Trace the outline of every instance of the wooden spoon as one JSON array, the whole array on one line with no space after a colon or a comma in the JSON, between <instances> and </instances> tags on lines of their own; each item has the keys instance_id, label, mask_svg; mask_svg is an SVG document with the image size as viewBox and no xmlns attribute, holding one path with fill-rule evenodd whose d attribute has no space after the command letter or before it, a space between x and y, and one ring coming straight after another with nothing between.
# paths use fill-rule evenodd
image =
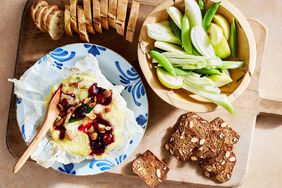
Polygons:
<instances>
[{"instance_id":1,"label":"wooden spoon","mask_svg":"<svg viewBox=\"0 0 282 188\"><path fill-rule=\"evenodd\" d=\"M57 109L57 104L59 103L61 95L61 86L60 86L53 95L48 107L44 122L41 128L41 129L31 143L27 149L15 165L13 171L13 173L17 173L25 163L34 151L37 146L44 137L58 116L60 112L58 108Z\"/></svg>"}]
</instances>

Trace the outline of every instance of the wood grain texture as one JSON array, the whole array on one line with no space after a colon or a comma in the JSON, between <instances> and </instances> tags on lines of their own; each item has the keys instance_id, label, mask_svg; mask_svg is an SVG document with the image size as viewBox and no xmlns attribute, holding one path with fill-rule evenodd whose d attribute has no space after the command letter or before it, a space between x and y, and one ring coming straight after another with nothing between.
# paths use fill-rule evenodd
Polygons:
<instances>
[{"instance_id":1,"label":"wood grain texture","mask_svg":"<svg viewBox=\"0 0 282 188\"><path fill-rule=\"evenodd\" d=\"M227 183L218 185L213 182L208 180L201 175L199 170L195 165L188 163L179 163L165 151L162 145L166 140L170 129L177 120L178 116L184 113L185 111L177 109L164 103L151 89L145 81L146 90L149 97L150 111L148 126L145 136L140 145L130 158L123 164L117 168L112 170L111 173L116 173L126 175L133 175L130 168L131 162L139 153L143 153L147 149L153 151L160 159L164 159L171 170L168 176L168 180L181 182L201 184L209 184L217 186L227 186L240 184L245 175L248 166L251 143L256 115L261 111L271 113L281 113L276 108L282 109L282 104L276 105L278 103L271 101L265 101L259 97L257 90L258 80L260 72L260 64L262 60L266 31L260 24L255 21L250 21L253 30L255 34L258 49L257 64L251 83L248 88L234 104L237 111L237 117L233 118L221 110L210 113L202 113L200 115L210 120L219 115L234 126L232 127L240 133L241 138L235 149L236 154L238 157L238 163L235 168L232 179ZM15 70L15 77L18 78L43 55L56 48L70 43L81 42L78 35L71 37L64 36L61 40L57 41L51 40L48 34L41 33L35 26L30 15L30 7L35 0L30 0L27 3L23 16ZM118 35L115 30L109 30L100 35L90 36L90 42L103 45L115 51L123 56L141 73L138 63L136 51L138 42L136 40L131 44L125 41L124 38ZM10 109L9 121L7 131L7 145L10 152L17 158L25 151L26 147L21 137L16 120L15 111L15 97L13 94ZM136 31L136 35L139 35L140 30L142 23L148 14L153 10L154 6L141 4ZM62 8L65 1L50 1L50 3L58 3ZM151 4L158 4L157 0ZM140 74L143 80L145 78Z\"/></svg>"}]
</instances>

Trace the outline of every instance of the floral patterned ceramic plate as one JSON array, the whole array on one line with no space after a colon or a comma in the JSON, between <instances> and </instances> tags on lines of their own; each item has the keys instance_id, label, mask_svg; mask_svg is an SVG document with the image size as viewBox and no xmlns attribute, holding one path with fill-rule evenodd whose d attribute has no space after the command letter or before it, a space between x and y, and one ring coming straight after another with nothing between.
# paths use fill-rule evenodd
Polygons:
<instances>
[{"instance_id":1,"label":"floral patterned ceramic plate","mask_svg":"<svg viewBox=\"0 0 282 188\"><path fill-rule=\"evenodd\" d=\"M60 70L64 67L72 68L76 62L91 53L98 59L99 65L102 72L110 82L116 85L123 85L125 88L122 95L127 102L128 108L134 112L137 123L142 127L144 131L138 133L132 136L132 137L127 144L127 149L122 155L111 158L107 157L102 160L86 160L78 164L71 163L66 165L58 163L55 163L52 167L54 169L67 174L76 175L94 175L108 170L123 162L135 149L140 142L144 134L147 125L148 107L146 92L144 86L140 77L136 71L123 57L111 50L102 46L88 43L79 43L75 44L72 44L57 48L40 59L32 66L38 66L39 69L43 69L47 66L53 66ZM17 119L23 139L24 139L26 143L29 137L27 129L24 124L23 102L19 97L16 104L17 106ZM55 75L49 75L50 79L54 79ZM46 63L47 59L49 63Z\"/></svg>"}]
</instances>

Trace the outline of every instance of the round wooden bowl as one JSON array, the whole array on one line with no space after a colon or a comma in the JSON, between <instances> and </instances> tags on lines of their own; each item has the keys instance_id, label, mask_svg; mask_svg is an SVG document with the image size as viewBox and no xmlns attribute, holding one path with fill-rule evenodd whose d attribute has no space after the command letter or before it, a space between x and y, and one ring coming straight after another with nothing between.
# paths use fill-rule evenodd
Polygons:
<instances>
[{"instance_id":1,"label":"round wooden bowl","mask_svg":"<svg viewBox=\"0 0 282 188\"><path fill-rule=\"evenodd\" d=\"M167 14L166 9L171 6L175 6L184 12L184 0L166 0L152 11L151 13L144 22L140 32L138 48L138 59L143 73L150 86L158 96L168 103L178 108L189 111L200 112L206 112L213 111L218 107L215 104L207 102L201 102L194 99L189 96L191 93L183 89L173 90L164 87L158 80L154 66L151 62L151 57L146 53L154 48L154 40L148 37L147 32L147 24L168 20L169 15ZM223 0L217 12L227 18L231 24L233 16L237 21L237 29L238 47L237 52L238 60L244 61L244 65L242 69L235 69L230 71L233 82L227 86L221 88L222 93L227 94L230 101L232 102L242 94L247 87L254 72L256 61L256 45L254 36L250 26L245 16L236 8L232 4L225 0ZM206 7L211 6L214 1L210 0L206 2Z\"/></svg>"}]
</instances>

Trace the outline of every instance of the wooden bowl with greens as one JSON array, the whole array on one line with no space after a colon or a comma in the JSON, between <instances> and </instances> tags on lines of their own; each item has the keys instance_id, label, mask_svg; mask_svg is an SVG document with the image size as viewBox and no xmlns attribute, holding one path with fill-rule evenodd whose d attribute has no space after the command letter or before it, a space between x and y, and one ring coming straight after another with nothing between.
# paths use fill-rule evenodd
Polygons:
<instances>
[{"instance_id":1,"label":"wooden bowl with greens","mask_svg":"<svg viewBox=\"0 0 282 188\"><path fill-rule=\"evenodd\" d=\"M227 1L223 0L222 2L215 1L175 0L177 1L168 0L157 6L146 19L142 27L139 39L138 52L139 63L147 81L156 94L166 102L178 108L189 111L200 112L207 112L215 110L219 106L223 107L233 115L235 112L232 103L235 99L239 97L247 87L254 72L256 59L256 48L254 36L247 20L240 11Z\"/></svg>"}]
</instances>

